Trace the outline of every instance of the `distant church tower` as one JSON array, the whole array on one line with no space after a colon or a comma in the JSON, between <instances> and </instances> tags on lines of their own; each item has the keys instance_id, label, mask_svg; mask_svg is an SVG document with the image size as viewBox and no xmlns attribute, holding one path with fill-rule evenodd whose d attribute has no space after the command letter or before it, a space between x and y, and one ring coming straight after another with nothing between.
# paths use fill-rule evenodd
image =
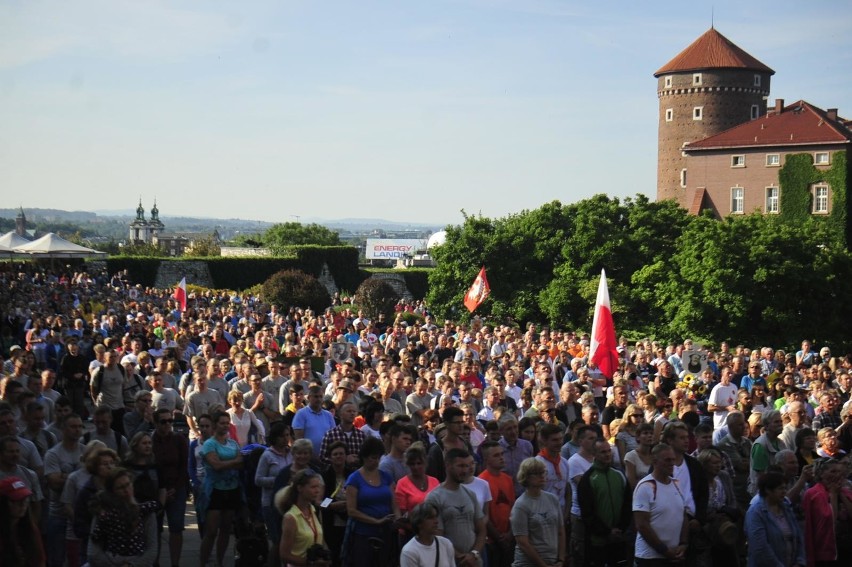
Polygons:
<instances>
[{"instance_id":1,"label":"distant church tower","mask_svg":"<svg viewBox=\"0 0 852 567\"><path fill-rule=\"evenodd\" d=\"M155 199L153 207L151 210L151 217L148 223L149 231L149 242L156 244L158 236L164 230L164 225L159 218L159 211Z\"/></svg>"},{"instance_id":2,"label":"distant church tower","mask_svg":"<svg viewBox=\"0 0 852 567\"><path fill-rule=\"evenodd\" d=\"M150 229L149 224L145 218L145 212L140 199L139 204L136 210L137 217L130 223L129 232L129 240L131 244L142 244L151 242L150 235Z\"/></svg>"},{"instance_id":3,"label":"distant church tower","mask_svg":"<svg viewBox=\"0 0 852 567\"><path fill-rule=\"evenodd\" d=\"M658 81L659 115L657 200L676 199L683 207L690 208L692 196L687 194L687 159L680 151L684 143L700 140L764 115L770 88L770 79L774 71L741 49L712 27L654 74Z\"/></svg>"},{"instance_id":4,"label":"distant church tower","mask_svg":"<svg viewBox=\"0 0 852 567\"><path fill-rule=\"evenodd\" d=\"M16 216L15 223L15 231L17 235L22 237L27 238L26 219L23 209L20 206L19 212Z\"/></svg>"}]
</instances>

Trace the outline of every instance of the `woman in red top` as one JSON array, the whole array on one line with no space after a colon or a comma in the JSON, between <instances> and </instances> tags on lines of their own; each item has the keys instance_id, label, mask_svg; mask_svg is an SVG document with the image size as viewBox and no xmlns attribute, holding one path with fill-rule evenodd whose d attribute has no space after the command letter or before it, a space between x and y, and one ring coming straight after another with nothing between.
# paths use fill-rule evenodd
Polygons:
<instances>
[{"instance_id":1,"label":"woman in red top","mask_svg":"<svg viewBox=\"0 0 852 567\"><path fill-rule=\"evenodd\" d=\"M849 565L852 560L848 543L850 530L852 523L852 491L845 484L846 465L838 460L823 459L816 462L814 473L816 484L805 493L802 504L805 515L805 544L808 567L821 567Z\"/></svg>"}]
</instances>

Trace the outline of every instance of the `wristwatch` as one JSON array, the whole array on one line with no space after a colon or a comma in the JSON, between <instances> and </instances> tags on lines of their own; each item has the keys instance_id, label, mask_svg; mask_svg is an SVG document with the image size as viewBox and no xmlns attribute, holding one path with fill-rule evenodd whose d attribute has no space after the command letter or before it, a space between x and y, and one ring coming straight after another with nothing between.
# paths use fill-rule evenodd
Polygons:
<instances>
[{"instance_id":1,"label":"wristwatch","mask_svg":"<svg viewBox=\"0 0 852 567\"><path fill-rule=\"evenodd\" d=\"M476 561L481 561L481 556L480 552L474 549L469 552L478 560Z\"/></svg>"}]
</instances>

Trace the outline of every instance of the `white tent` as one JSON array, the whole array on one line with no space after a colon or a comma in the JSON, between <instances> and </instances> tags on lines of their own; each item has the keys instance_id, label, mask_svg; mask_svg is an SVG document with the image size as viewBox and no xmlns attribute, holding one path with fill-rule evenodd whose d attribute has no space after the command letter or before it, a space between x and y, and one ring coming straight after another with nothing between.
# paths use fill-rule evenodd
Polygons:
<instances>
[{"instance_id":1,"label":"white tent","mask_svg":"<svg viewBox=\"0 0 852 567\"><path fill-rule=\"evenodd\" d=\"M10 251L30 243L30 241L20 236L14 230L0 236L0 247Z\"/></svg>"},{"instance_id":2,"label":"white tent","mask_svg":"<svg viewBox=\"0 0 852 567\"><path fill-rule=\"evenodd\" d=\"M101 252L75 244L53 233L49 233L36 240L14 248L14 252L24 253L28 254L31 258L81 258L105 255L105 253Z\"/></svg>"}]
</instances>

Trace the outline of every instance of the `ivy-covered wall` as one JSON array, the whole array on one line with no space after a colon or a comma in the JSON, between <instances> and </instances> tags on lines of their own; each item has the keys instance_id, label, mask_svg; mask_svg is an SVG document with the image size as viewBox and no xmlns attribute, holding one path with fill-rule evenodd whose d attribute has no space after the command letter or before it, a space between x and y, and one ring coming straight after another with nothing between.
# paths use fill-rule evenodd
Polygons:
<instances>
[{"instance_id":1,"label":"ivy-covered wall","mask_svg":"<svg viewBox=\"0 0 852 567\"><path fill-rule=\"evenodd\" d=\"M849 225L850 211L850 203L847 194L847 182L849 175L849 165L846 151L832 152L832 162L829 170L820 170L813 165L813 153L804 153L787 155L784 164L779 172L780 200L779 217L790 222L804 221L809 218L822 219L848 244L852 241L852 229ZM813 198L811 190L814 183L826 182L830 188L830 214L822 216L812 214Z\"/></svg>"}]
</instances>

